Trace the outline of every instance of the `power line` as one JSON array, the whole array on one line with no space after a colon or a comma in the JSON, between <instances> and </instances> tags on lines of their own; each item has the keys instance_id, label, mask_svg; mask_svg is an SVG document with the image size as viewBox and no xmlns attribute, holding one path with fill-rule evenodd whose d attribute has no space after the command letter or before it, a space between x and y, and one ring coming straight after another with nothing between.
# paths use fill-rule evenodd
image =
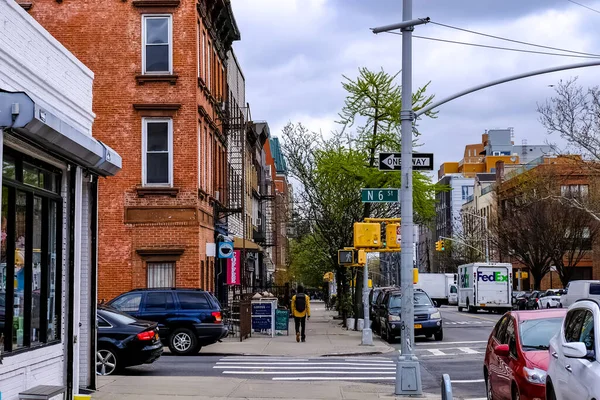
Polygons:
<instances>
[{"instance_id":1,"label":"power line","mask_svg":"<svg viewBox=\"0 0 600 400\"><path fill-rule=\"evenodd\" d=\"M495 46L455 41L443 39L428 37L423 36L413 35L414 38L436 41L455 44L493 49L509 51L525 53L547 55L566 57L575 58L596 59L600 57L596 56L592 56L576 55L556 53L544 52L529 50L511 48ZM394 32L390 31L389 34L403 35L399 32Z\"/></svg>"},{"instance_id":2,"label":"power line","mask_svg":"<svg viewBox=\"0 0 600 400\"><path fill-rule=\"evenodd\" d=\"M575 1L573 0L566 0L572 3L580 6L592 11L600 14L600 11L583 4Z\"/></svg>"},{"instance_id":3,"label":"power line","mask_svg":"<svg viewBox=\"0 0 600 400\"><path fill-rule=\"evenodd\" d=\"M600 54L587 53L564 49L547 46L516 40L493 35L484 33L462 28L441 23L433 21L429 21L429 23L448 28L469 33L483 36L496 39L530 46L571 53L596 57L600 57Z\"/></svg>"}]
</instances>

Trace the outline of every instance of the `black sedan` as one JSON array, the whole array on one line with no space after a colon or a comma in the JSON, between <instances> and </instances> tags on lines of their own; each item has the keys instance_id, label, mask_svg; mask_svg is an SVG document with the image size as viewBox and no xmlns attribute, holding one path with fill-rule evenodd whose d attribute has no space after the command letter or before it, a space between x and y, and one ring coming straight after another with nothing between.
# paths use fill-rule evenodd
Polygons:
<instances>
[{"instance_id":1,"label":"black sedan","mask_svg":"<svg viewBox=\"0 0 600 400\"><path fill-rule=\"evenodd\" d=\"M159 338L157 323L136 319L112 308L104 306L99 306L97 312L98 333L97 338L97 355L96 366L98 375L109 375L119 371L126 367L151 363L157 360L163 352L163 346Z\"/></svg>"}]
</instances>

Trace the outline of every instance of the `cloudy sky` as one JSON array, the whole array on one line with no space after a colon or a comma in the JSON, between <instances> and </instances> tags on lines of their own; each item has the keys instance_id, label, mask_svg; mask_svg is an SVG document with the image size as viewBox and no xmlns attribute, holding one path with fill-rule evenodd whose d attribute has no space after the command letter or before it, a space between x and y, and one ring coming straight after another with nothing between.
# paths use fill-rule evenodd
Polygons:
<instances>
[{"instance_id":1,"label":"cloudy sky","mask_svg":"<svg viewBox=\"0 0 600 400\"><path fill-rule=\"evenodd\" d=\"M402 21L402 0L232 0L234 11L243 38L234 47L246 78L246 92L254 120L269 120L272 134L277 135L288 121L301 122L313 130L321 130L325 133L337 128L334 122L344 100L344 92L341 86L342 75L355 77L360 66L376 70L382 68L391 73L400 71L401 36L390 34L373 35L369 28ZM576 75L584 85L597 85L600 66L546 75L510 83L476 93L442 106L437 119L420 121L422 151L435 153L436 168L441 162L461 160L465 144L478 142L486 129L513 127L515 134L515 143L542 144L549 138L537 119L536 104L544 101L555 92L549 85ZM600 14L566 0L414 0L414 17L429 17L436 22L527 42L600 55ZM430 92L440 99L469 87L495 79L541 68L587 61L586 59L501 51L418 39L414 39L414 86L420 86L431 80ZM417 27L414 34L443 39L540 51L554 51L508 43L429 24ZM583 4L600 11L600 0L577 0Z\"/></svg>"}]
</instances>

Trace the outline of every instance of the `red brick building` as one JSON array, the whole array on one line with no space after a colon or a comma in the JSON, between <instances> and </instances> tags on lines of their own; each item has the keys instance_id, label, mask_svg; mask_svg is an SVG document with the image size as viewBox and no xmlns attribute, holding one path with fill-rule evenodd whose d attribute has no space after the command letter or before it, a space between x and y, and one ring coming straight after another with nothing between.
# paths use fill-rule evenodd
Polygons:
<instances>
[{"instance_id":1,"label":"red brick building","mask_svg":"<svg viewBox=\"0 0 600 400\"><path fill-rule=\"evenodd\" d=\"M93 109L97 116L94 128L95 136L117 151L123 157L123 170L118 176L99 182L99 213L100 227L98 245L99 271L99 299L109 299L132 288L159 286L199 287L214 291L214 246L216 235L215 209L226 209L227 172L226 135L222 122L226 92L226 55L232 44L240 35L228 0L118 0L84 1L33 0L24 5L31 15L95 73Z\"/></svg>"},{"instance_id":2,"label":"red brick building","mask_svg":"<svg viewBox=\"0 0 600 400\"><path fill-rule=\"evenodd\" d=\"M497 200L500 213L497 218L506 217L506 209L511 207L511 203L527 197L527 192L538 190L542 193L548 193L548 196L582 198L595 202L599 199L600 191L597 165L582 161L580 156L547 156L539 159L534 163L519 167L513 166L508 167L500 163L497 166ZM597 239L584 242L586 247L582 247L581 258L573 267L569 268L570 280L593 279L600 279L600 243ZM541 289L562 288L562 284L558 274L555 270L546 274L541 281ZM511 261L513 265L513 286L516 290L519 284L515 272L522 271L529 272L528 268L506 255L502 261ZM526 291L534 288L533 278L530 272L527 278L521 280L521 288ZM565 212L569 212L569 207L565 205ZM568 264L567 255L564 264Z\"/></svg>"}]
</instances>

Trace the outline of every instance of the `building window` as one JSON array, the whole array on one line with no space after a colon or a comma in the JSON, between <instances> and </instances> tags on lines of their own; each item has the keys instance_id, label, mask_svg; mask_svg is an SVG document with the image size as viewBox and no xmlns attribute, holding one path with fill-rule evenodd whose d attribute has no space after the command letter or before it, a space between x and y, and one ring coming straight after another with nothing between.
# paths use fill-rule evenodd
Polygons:
<instances>
[{"instance_id":1,"label":"building window","mask_svg":"<svg viewBox=\"0 0 600 400\"><path fill-rule=\"evenodd\" d=\"M588 196L589 186L585 184L578 185L561 185L561 196L565 197L574 198L585 198Z\"/></svg>"},{"instance_id":2,"label":"building window","mask_svg":"<svg viewBox=\"0 0 600 400\"><path fill-rule=\"evenodd\" d=\"M1 212L0 283L0 335L3 339L5 352L9 353L18 350L37 347L46 343L51 343L60 339L60 319L62 284L61 275L61 241L62 199L59 195L61 171L5 148L3 163L2 205Z\"/></svg>"},{"instance_id":3,"label":"building window","mask_svg":"<svg viewBox=\"0 0 600 400\"><path fill-rule=\"evenodd\" d=\"M471 186L462 186L462 200L466 200L471 196L473 195L473 187Z\"/></svg>"},{"instance_id":4,"label":"building window","mask_svg":"<svg viewBox=\"0 0 600 400\"><path fill-rule=\"evenodd\" d=\"M211 90L211 76L212 70L211 61L212 63L211 56L211 52L212 54L211 48L211 44L209 40L208 44L207 55L207 77L206 75L208 89Z\"/></svg>"},{"instance_id":5,"label":"building window","mask_svg":"<svg viewBox=\"0 0 600 400\"><path fill-rule=\"evenodd\" d=\"M168 15L143 15L143 46L142 50L143 74L172 74L172 18Z\"/></svg>"},{"instance_id":6,"label":"building window","mask_svg":"<svg viewBox=\"0 0 600 400\"><path fill-rule=\"evenodd\" d=\"M159 119L143 118L143 185L168 186L172 186L173 180L173 153L172 149L173 137L173 132L172 119Z\"/></svg>"},{"instance_id":7,"label":"building window","mask_svg":"<svg viewBox=\"0 0 600 400\"><path fill-rule=\"evenodd\" d=\"M147 262L147 274L148 278L147 287L150 288L170 288L175 287L175 262Z\"/></svg>"}]
</instances>

